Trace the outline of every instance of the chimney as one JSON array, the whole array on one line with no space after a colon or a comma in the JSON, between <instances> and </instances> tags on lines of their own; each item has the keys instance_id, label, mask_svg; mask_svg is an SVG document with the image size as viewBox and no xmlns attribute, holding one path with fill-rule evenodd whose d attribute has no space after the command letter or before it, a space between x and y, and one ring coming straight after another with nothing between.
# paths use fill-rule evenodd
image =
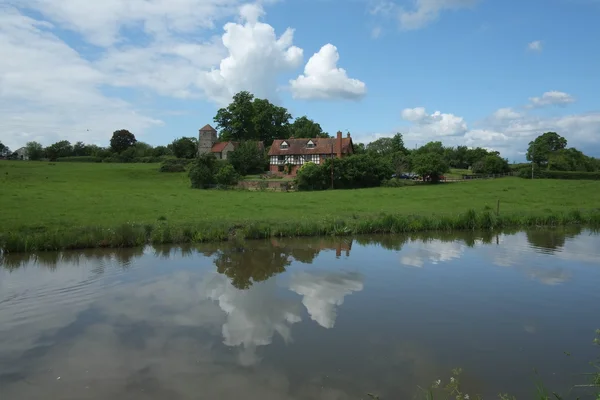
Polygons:
<instances>
[{"instance_id":1,"label":"chimney","mask_svg":"<svg viewBox=\"0 0 600 400\"><path fill-rule=\"evenodd\" d=\"M337 158L342 158L342 133L343 132L339 131L337 133L337 145L336 143Z\"/></svg>"},{"instance_id":2,"label":"chimney","mask_svg":"<svg viewBox=\"0 0 600 400\"><path fill-rule=\"evenodd\" d=\"M347 138L351 138L351 135L349 131L347 134Z\"/></svg>"}]
</instances>

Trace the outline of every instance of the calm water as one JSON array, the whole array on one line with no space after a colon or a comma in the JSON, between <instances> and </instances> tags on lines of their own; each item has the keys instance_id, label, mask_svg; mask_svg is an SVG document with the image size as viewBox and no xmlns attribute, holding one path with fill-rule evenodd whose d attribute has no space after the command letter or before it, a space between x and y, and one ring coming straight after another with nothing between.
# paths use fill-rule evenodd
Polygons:
<instances>
[{"instance_id":1,"label":"calm water","mask_svg":"<svg viewBox=\"0 0 600 400\"><path fill-rule=\"evenodd\" d=\"M465 388L489 397L503 390L528 399L534 390L532 369L537 368L542 378L559 389L582 380L572 374L588 371L588 364L597 354L591 344L594 329L600 328L600 236L582 230L451 236L291 240L193 247L81 252L5 258L0 269L0 399L257 399L364 399L367 392L379 393L383 399L414 399L420 386L427 386L436 379L448 380L452 367L463 367Z\"/></svg>"}]
</instances>

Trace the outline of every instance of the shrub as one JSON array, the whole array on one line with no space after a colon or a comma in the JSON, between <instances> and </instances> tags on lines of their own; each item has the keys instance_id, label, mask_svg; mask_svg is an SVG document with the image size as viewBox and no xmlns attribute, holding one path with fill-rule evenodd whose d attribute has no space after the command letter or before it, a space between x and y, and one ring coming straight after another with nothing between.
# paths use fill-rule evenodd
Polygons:
<instances>
[{"instance_id":1,"label":"shrub","mask_svg":"<svg viewBox=\"0 0 600 400\"><path fill-rule=\"evenodd\" d=\"M189 176L192 188L205 189L215 184L216 181L215 176L219 169L219 164L216 158L213 154L203 154L195 160L191 166L189 173Z\"/></svg>"},{"instance_id":2,"label":"shrub","mask_svg":"<svg viewBox=\"0 0 600 400\"><path fill-rule=\"evenodd\" d=\"M173 158L163 161L159 169L160 172L183 172L186 170L186 166L190 163L190 160Z\"/></svg>"},{"instance_id":3,"label":"shrub","mask_svg":"<svg viewBox=\"0 0 600 400\"><path fill-rule=\"evenodd\" d=\"M543 170L538 167L534 167L534 179L540 179L583 180L600 180L600 172L567 171L553 171ZM527 169L523 168L519 172L518 176L522 178L531 179L531 168Z\"/></svg>"},{"instance_id":4,"label":"shrub","mask_svg":"<svg viewBox=\"0 0 600 400\"><path fill-rule=\"evenodd\" d=\"M264 169L264 159L265 157L263 149L258 142L252 141L246 141L239 144L236 149L228 154L228 159L236 171L241 175L246 175L256 173L261 173Z\"/></svg>"},{"instance_id":5,"label":"shrub","mask_svg":"<svg viewBox=\"0 0 600 400\"><path fill-rule=\"evenodd\" d=\"M311 190L325 190L328 186L327 177L325 169L321 166L311 162L305 164L298 170L296 179L298 190L308 191Z\"/></svg>"},{"instance_id":6,"label":"shrub","mask_svg":"<svg viewBox=\"0 0 600 400\"><path fill-rule=\"evenodd\" d=\"M215 176L216 182L220 185L228 186L232 186L237 184L239 180L239 176L231 164L226 164L220 168Z\"/></svg>"}]
</instances>

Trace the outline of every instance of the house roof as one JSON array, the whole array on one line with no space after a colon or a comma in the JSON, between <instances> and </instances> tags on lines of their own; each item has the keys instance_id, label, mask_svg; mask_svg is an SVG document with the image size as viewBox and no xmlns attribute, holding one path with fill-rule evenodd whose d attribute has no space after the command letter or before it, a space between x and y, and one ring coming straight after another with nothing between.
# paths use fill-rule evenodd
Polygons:
<instances>
[{"instance_id":1,"label":"house roof","mask_svg":"<svg viewBox=\"0 0 600 400\"><path fill-rule=\"evenodd\" d=\"M213 131L217 132L216 131L210 124L206 124L203 128L200 129L200 131Z\"/></svg>"},{"instance_id":2,"label":"house roof","mask_svg":"<svg viewBox=\"0 0 600 400\"><path fill-rule=\"evenodd\" d=\"M236 146L237 148L237 142L232 142L226 141L228 142L219 142L214 144L211 149L211 152L216 153L220 153L231 143L235 149Z\"/></svg>"},{"instance_id":3,"label":"house roof","mask_svg":"<svg viewBox=\"0 0 600 400\"><path fill-rule=\"evenodd\" d=\"M234 149L234 150L239 146L239 142L227 141L225 142L219 142L215 143L211 149L211 152L216 153L221 153L227 146L227 145L231 143ZM256 143L259 149L259 150L264 151L265 147L264 146L264 142L260 141Z\"/></svg>"},{"instance_id":4,"label":"house roof","mask_svg":"<svg viewBox=\"0 0 600 400\"><path fill-rule=\"evenodd\" d=\"M337 138L293 138L285 139L274 140L269 152L269 156L274 155L289 155L287 154L298 155L325 154L331 154L333 145L333 153L337 154L339 146ZM342 154L353 153L353 148L352 139L349 137L341 138L341 150ZM315 147L311 148L306 147L306 144L311 140L315 145ZM285 142L290 146L286 149L281 149L280 147L283 142Z\"/></svg>"}]
</instances>

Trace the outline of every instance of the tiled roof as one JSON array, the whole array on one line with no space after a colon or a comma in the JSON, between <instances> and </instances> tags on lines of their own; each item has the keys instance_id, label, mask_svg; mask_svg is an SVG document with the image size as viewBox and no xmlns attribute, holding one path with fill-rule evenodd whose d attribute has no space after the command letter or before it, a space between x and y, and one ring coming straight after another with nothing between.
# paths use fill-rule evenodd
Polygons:
<instances>
[{"instance_id":1,"label":"tiled roof","mask_svg":"<svg viewBox=\"0 0 600 400\"><path fill-rule=\"evenodd\" d=\"M210 124L205 125L202 129L201 127L200 131L213 131L217 132L216 131Z\"/></svg>"},{"instance_id":2,"label":"tiled roof","mask_svg":"<svg viewBox=\"0 0 600 400\"><path fill-rule=\"evenodd\" d=\"M286 154L297 155L324 154L331 154L333 145L333 154L337 154L338 148L338 138L309 138L301 139L293 138L295 139L274 140L269 152L269 156L274 155L288 155ZM352 140L349 136L341 139L342 145L342 154L348 154L353 152L352 145ZM316 146L310 149L306 146L310 139ZM290 146L286 149L281 149L281 144L285 141Z\"/></svg>"},{"instance_id":3,"label":"tiled roof","mask_svg":"<svg viewBox=\"0 0 600 400\"><path fill-rule=\"evenodd\" d=\"M211 149L211 152L216 153L221 153L229 143L232 143L234 148L234 150L237 145L237 143L227 141L229 142L219 142L214 144Z\"/></svg>"}]
</instances>

